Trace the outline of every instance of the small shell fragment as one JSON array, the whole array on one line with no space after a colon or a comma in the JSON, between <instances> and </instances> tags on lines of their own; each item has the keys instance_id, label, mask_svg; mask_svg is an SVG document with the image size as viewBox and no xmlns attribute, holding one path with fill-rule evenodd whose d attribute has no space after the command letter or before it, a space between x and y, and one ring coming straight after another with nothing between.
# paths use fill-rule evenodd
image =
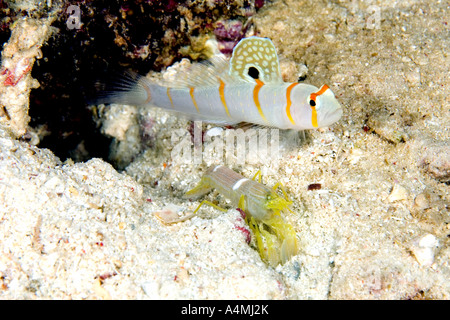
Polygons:
<instances>
[{"instance_id":1,"label":"small shell fragment","mask_svg":"<svg viewBox=\"0 0 450 320\"><path fill-rule=\"evenodd\" d=\"M422 193L418 195L417 195L414 201L414 203L417 208L422 210L430 208L430 205L429 200L430 196L428 194Z\"/></svg>"},{"instance_id":2,"label":"small shell fragment","mask_svg":"<svg viewBox=\"0 0 450 320\"><path fill-rule=\"evenodd\" d=\"M390 194L387 199L388 202L393 202L407 199L408 197L408 191L402 186L398 184L395 184Z\"/></svg>"},{"instance_id":3,"label":"small shell fragment","mask_svg":"<svg viewBox=\"0 0 450 320\"><path fill-rule=\"evenodd\" d=\"M165 224L171 224L175 223L182 222L191 218L194 214L189 214L184 216L180 216L179 214L180 210L181 209L175 206L167 206L161 210L154 213L155 217Z\"/></svg>"},{"instance_id":4,"label":"small shell fragment","mask_svg":"<svg viewBox=\"0 0 450 320\"><path fill-rule=\"evenodd\" d=\"M434 258L436 251L436 249L439 245L439 241L433 234L428 234L424 236L415 240L410 247L411 252L413 253L418 262L422 266L431 266L434 262Z\"/></svg>"},{"instance_id":5,"label":"small shell fragment","mask_svg":"<svg viewBox=\"0 0 450 320\"><path fill-rule=\"evenodd\" d=\"M350 150L350 153L347 158L350 164L355 164L360 160L363 155L363 151L361 149L355 148Z\"/></svg>"}]
</instances>

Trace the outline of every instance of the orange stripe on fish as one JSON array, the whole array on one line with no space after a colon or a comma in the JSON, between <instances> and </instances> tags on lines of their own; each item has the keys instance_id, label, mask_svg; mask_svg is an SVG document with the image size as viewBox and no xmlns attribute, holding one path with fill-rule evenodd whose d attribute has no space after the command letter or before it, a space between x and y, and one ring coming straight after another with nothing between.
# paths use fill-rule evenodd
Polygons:
<instances>
[{"instance_id":1,"label":"orange stripe on fish","mask_svg":"<svg viewBox=\"0 0 450 320\"><path fill-rule=\"evenodd\" d=\"M254 102L262 119L266 122L267 122L267 120L261 108L260 102L259 101L259 97L258 95L261 88L264 84L263 82L258 79L255 79L256 83L257 83L254 88L253 92L253 96Z\"/></svg>"},{"instance_id":2,"label":"orange stripe on fish","mask_svg":"<svg viewBox=\"0 0 450 320\"><path fill-rule=\"evenodd\" d=\"M318 127L317 112L315 107L312 107L312 114L311 121L314 128L317 128Z\"/></svg>"},{"instance_id":3,"label":"orange stripe on fish","mask_svg":"<svg viewBox=\"0 0 450 320\"><path fill-rule=\"evenodd\" d=\"M219 77L218 79L220 84L219 88L219 92L220 98L227 114L231 119L231 116L228 109L226 102L224 92L225 84Z\"/></svg>"},{"instance_id":4,"label":"orange stripe on fish","mask_svg":"<svg viewBox=\"0 0 450 320\"><path fill-rule=\"evenodd\" d=\"M319 91L315 93L312 93L310 96L310 100L314 101L314 103L316 102L316 98L324 93L326 93L324 92L330 88L325 84L326 85L323 85Z\"/></svg>"},{"instance_id":5,"label":"orange stripe on fish","mask_svg":"<svg viewBox=\"0 0 450 320\"><path fill-rule=\"evenodd\" d=\"M143 103L150 103L152 99L152 95L149 87L145 86L141 86L145 89L147 97L146 101Z\"/></svg>"},{"instance_id":6,"label":"orange stripe on fish","mask_svg":"<svg viewBox=\"0 0 450 320\"><path fill-rule=\"evenodd\" d=\"M310 104L312 111L311 121L314 128L317 128L318 126L317 113L315 106L316 106L316 98L326 92L329 88L327 85L323 85L318 92L312 93L310 96Z\"/></svg>"},{"instance_id":7,"label":"orange stripe on fish","mask_svg":"<svg viewBox=\"0 0 450 320\"><path fill-rule=\"evenodd\" d=\"M172 108L175 108L173 102L170 92L170 89L172 88L168 87L167 90L167 95L171 103Z\"/></svg>"},{"instance_id":8,"label":"orange stripe on fish","mask_svg":"<svg viewBox=\"0 0 450 320\"><path fill-rule=\"evenodd\" d=\"M197 103L194 96L194 89L196 88L192 87L190 89L190 95L193 103L198 112L200 113Z\"/></svg>"},{"instance_id":9,"label":"orange stripe on fish","mask_svg":"<svg viewBox=\"0 0 450 320\"><path fill-rule=\"evenodd\" d=\"M293 83L287 88L286 93L287 104L286 107L286 113L288 118L294 126L295 124L295 122L292 117L291 114L290 110L292 102L290 97L292 89L297 85L300 83Z\"/></svg>"}]
</instances>

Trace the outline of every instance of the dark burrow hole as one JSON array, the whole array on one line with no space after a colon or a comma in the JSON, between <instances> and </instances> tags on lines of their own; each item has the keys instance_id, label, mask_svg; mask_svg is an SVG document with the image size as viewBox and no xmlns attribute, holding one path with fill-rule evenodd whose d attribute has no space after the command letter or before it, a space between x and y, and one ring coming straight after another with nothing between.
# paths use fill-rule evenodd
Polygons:
<instances>
[{"instance_id":1,"label":"dark burrow hole","mask_svg":"<svg viewBox=\"0 0 450 320\"><path fill-rule=\"evenodd\" d=\"M215 10L195 11L198 25L188 34L184 27L186 18L180 14L179 6L184 6L191 10L197 10L196 5L181 1L147 1L141 0L131 1L90 0L74 2L80 8L81 28L69 28L67 22L73 12L66 12L70 2L52 26L59 29L42 47L43 58L35 61L31 75L40 82L40 88L31 90L29 113L31 118L30 125L38 134L40 139L38 147L51 149L62 161L70 158L76 161L85 161L94 157L98 157L110 162L108 158L112 139L102 134L93 119L93 114L85 98L95 96L94 82L113 71L130 69L141 74L147 74L150 70L159 71L181 59L180 48L191 44L190 37L203 33L212 33L214 29L214 22L220 19L238 19L239 4L230 0L217 3ZM0 26L0 41L9 39L8 25ZM16 16L24 16L28 12L14 12Z\"/></svg>"},{"instance_id":2,"label":"dark burrow hole","mask_svg":"<svg viewBox=\"0 0 450 320\"><path fill-rule=\"evenodd\" d=\"M93 119L93 113L89 105L89 99L95 97L94 81L107 77L109 73L130 69L145 75L152 69L158 71L165 67L154 60L160 55L160 48L165 48L160 42L164 35L164 28L170 28L179 24L179 14L176 10L171 15L155 5L143 12L137 8L138 2L127 5L124 11L124 5L113 1L102 0L94 2L78 3L81 10L81 28L69 29L67 25L68 12L51 25L59 29L46 43L42 48L43 58L35 61L31 76L39 81L40 87L31 91L29 114L31 118L30 125L38 134L40 138L39 147L49 149L63 161L70 158L76 162L83 161L96 157L109 161L108 158L112 139L102 134ZM144 58L139 57L139 49L147 46L151 52ZM121 19L123 12L133 12L133 16ZM166 19L165 25L161 25L161 19Z\"/></svg>"}]
</instances>

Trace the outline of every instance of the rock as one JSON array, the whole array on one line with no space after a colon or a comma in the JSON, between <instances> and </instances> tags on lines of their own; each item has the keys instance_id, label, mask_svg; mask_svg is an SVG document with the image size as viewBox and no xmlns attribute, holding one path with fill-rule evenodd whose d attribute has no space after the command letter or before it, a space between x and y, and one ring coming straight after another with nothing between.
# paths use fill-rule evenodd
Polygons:
<instances>
[{"instance_id":1,"label":"rock","mask_svg":"<svg viewBox=\"0 0 450 320\"><path fill-rule=\"evenodd\" d=\"M438 240L433 234L428 234L415 240L411 246L410 249L421 266L431 266L434 262L434 258L436 250L439 244Z\"/></svg>"},{"instance_id":2,"label":"rock","mask_svg":"<svg viewBox=\"0 0 450 320\"><path fill-rule=\"evenodd\" d=\"M421 159L420 164L429 174L439 181L445 183L450 181L450 147L447 141L443 141L437 142L423 146L423 155Z\"/></svg>"},{"instance_id":3,"label":"rock","mask_svg":"<svg viewBox=\"0 0 450 320\"><path fill-rule=\"evenodd\" d=\"M4 107L2 111L6 116L0 116L0 121L7 123L13 134L17 137L24 135L28 124L30 120L28 113L29 105L29 95L31 90L39 87L39 82L31 77L31 70L33 65L36 60L42 58L42 53L40 49L44 42L48 39L52 32L50 25L54 20L54 16L46 19L19 19L13 28L10 39L4 46L1 57L0 76L0 105Z\"/></svg>"},{"instance_id":4,"label":"rock","mask_svg":"<svg viewBox=\"0 0 450 320\"><path fill-rule=\"evenodd\" d=\"M428 208L430 207L429 200L430 197L429 194L422 193L418 195L417 195L414 201L414 203L417 209L423 210Z\"/></svg>"},{"instance_id":5,"label":"rock","mask_svg":"<svg viewBox=\"0 0 450 320\"><path fill-rule=\"evenodd\" d=\"M402 186L398 184L395 184L390 194L387 199L388 202L393 202L402 200L406 200L408 197L408 191Z\"/></svg>"},{"instance_id":6,"label":"rock","mask_svg":"<svg viewBox=\"0 0 450 320\"><path fill-rule=\"evenodd\" d=\"M405 118L397 112L392 112L385 108L381 108L373 112L369 117L367 121L367 126L373 130L377 134L381 137L392 143L396 144L407 141L409 137L404 128L405 124Z\"/></svg>"}]
</instances>

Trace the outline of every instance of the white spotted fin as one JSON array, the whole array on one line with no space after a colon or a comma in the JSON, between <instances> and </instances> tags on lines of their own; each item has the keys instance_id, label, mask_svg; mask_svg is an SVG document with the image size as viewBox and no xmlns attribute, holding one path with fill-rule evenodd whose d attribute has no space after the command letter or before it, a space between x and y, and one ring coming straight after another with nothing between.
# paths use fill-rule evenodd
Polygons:
<instances>
[{"instance_id":1,"label":"white spotted fin","mask_svg":"<svg viewBox=\"0 0 450 320\"><path fill-rule=\"evenodd\" d=\"M163 84L166 86L174 88L207 87L216 86L220 85L219 78L226 84L241 82L245 82L254 84L256 78L266 84L270 84L283 83L277 52L273 43L269 38L252 37L243 39L235 46L230 62L222 54L202 62L193 64L184 72L177 73L177 78Z\"/></svg>"},{"instance_id":2,"label":"white spotted fin","mask_svg":"<svg viewBox=\"0 0 450 320\"><path fill-rule=\"evenodd\" d=\"M234 78L236 78L246 82L254 83L256 78L266 84L271 83L281 83L283 82L277 53L274 45L269 38L249 37L241 40L234 49L230 63L229 74ZM257 71L250 69L254 67ZM253 76L250 75L254 72Z\"/></svg>"}]
</instances>

